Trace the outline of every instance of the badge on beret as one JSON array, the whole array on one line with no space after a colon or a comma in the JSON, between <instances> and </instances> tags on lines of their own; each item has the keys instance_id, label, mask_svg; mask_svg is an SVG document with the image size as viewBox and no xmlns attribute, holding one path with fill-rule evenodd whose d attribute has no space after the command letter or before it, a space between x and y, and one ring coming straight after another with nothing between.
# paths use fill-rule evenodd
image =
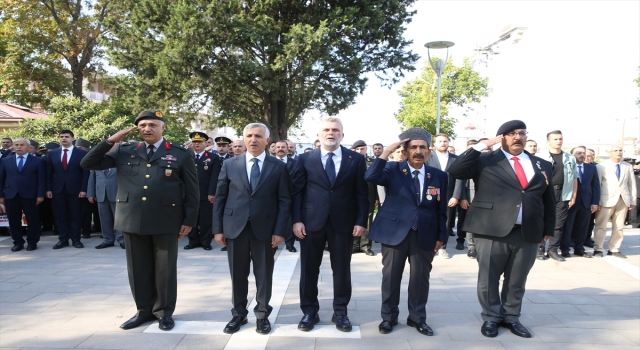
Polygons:
<instances>
[{"instance_id":1,"label":"badge on beret","mask_svg":"<svg viewBox=\"0 0 640 350\"><path fill-rule=\"evenodd\" d=\"M156 111L155 115L157 116L155 117L163 118L163 116L161 112L160 111Z\"/></svg>"}]
</instances>

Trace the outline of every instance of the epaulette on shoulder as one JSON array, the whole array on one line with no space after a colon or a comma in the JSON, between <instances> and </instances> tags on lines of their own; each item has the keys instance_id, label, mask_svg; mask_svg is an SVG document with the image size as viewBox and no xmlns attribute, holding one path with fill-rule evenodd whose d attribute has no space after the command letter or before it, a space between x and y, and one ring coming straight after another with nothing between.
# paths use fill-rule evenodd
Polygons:
<instances>
[{"instance_id":1,"label":"epaulette on shoulder","mask_svg":"<svg viewBox=\"0 0 640 350\"><path fill-rule=\"evenodd\" d=\"M172 147L172 149L178 149L185 152L188 150L186 149L182 146L182 145L178 143L172 143L174 142L170 143Z\"/></svg>"}]
</instances>

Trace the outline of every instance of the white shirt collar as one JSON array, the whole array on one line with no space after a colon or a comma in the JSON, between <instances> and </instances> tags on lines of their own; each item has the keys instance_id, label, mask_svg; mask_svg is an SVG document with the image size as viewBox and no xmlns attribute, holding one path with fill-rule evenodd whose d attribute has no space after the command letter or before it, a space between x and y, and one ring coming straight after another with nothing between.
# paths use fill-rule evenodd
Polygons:
<instances>
[{"instance_id":1,"label":"white shirt collar","mask_svg":"<svg viewBox=\"0 0 640 350\"><path fill-rule=\"evenodd\" d=\"M72 152L75 147L72 145L71 146L67 148L63 147L62 146L62 151L63 153L65 148L66 149L70 152Z\"/></svg>"},{"instance_id":2,"label":"white shirt collar","mask_svg":"<svg viewBox=\"0 0 640 350\"><path fill-rule=\"evenodd\" d=\"M252 160L254 158L258 158L260 162L264 163L266 157L266 153L264 150L259 156L255 157L251 155L251 154L247 152L246 155L246 161L248 164L252 164L253 163Z\"/></svg>"},{"instance_id":3,"label":"white shirt collar","mask_svg":"<svg viewBox=\"0 0 640 350\"><path fill-rule=\"evenodd\" d=\"M277 156L276 157L279 161L283 161L286 164L288 161L288 156L283 157L285 158L281 158Z\"/></svg>"},{"instance_id":4,"label":"white shirt collar","mask_svg":"<svg viewBox=\"0 0 640 350\"><path fill-rule=\"evenodd\" d=\"M411 174L413 175L413 173L416 169L417 170L419 171L421 175L424 175L424 169L425 167L423 163L423 166L419 169L417 169L413 168L407 161L407 164L410 169Z\"/></svg>"},{"instance_id":5,"label":"white shirt collar","mask_svg":"<svg viewBox=\"0 0 640 350\"><path fill-rule=\"evenodd\" d=\"M164 140L162 137L161 139L153 144L154 146L154 152L158 150L159 149L161 145ZM150 144L145 141L145 147L147 150Z\"/></svg>"},{"instance_id":6,"label":"white shirt collar","mask_svg":"<svg viewBox=\"0 0 640 350\"><path fill-rule=\"evenodd\" d=\"M206 151L202 151L201 153L196 153L195 155L200 157L201 158Z\"/></svg>"},{"instance_id":7,"label":"white shirt collar","mask_svg":"<svg viewBox=\"0 0 640 350\"><path fill-rule=\"evenodd\" d=\"M333 152L334 153L334 157L338 157L340 158L342 157L342 153L341 146L337 146L339 147L337 149L333 151L329 151L323 148L324 147L319 148L321 149L321 155L322 157L326 157L329 152Z\"/></svg>"},{"instance_id":8,"label":"white shirt collar","mask_svg":"<svg viewBox=\"0 0 640 350\"><path fill-rule=\"evenodd\" d=\"M530 162L530 158L528 154L527 154L523 151L518 155L514 157L517 157L520 160L529 160ZM500 149L508 160L512 160L510 159L515 156L514 155L511 154L505 151L501 148Z\"/></svg>"}]
</instances>

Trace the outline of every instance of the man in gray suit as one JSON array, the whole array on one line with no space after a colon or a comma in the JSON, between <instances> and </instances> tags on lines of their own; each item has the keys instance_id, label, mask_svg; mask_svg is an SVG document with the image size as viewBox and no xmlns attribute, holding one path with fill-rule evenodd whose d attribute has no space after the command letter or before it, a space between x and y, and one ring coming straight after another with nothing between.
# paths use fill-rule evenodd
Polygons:
<instances>
[{"instance_id":1,"label":"man in gray suit","mask_svg":"<svg viewBox=\"0 0 640 350\"><path fill-rule=\"evenodd\" d=\"M274 264L274 250L284 239L291 229L290 223L291 193L289 175L286 164L266 154L265 150L270 141L269 130L264 124L252 123L245 127L243 133L247 152L239 156L225 160L218 178L214 208L213 230L217 244L228 245L228 259L232 281L232 319L224 329L224 333L231 334L237 332L243 324L247 324L248 288L248 278L252 260L257 289L256 298L257 304L254 310L256 317L256 332L269 335L271 327L268 317L273 308L269 305L272 291L272 279Z\"/></svg>"},{"instance_id":2,"label":"man in gray suit","mask_svg":"<svg viewBox=\"0 0 640 350\"><path fill-rule=\"evenodd\" d=\"M90 203L97 203L100 219L102 235L105 240L94 248L101 249L114 246L116 240L122 249L125 249L124 237L122 231L114 229L116 204L118 185L117 172L116 168L101 170L91 170L88 185L88 191L87 196ZM111 152L117 148L117 144L113 145Z\"/></svg>"}]
</instances>

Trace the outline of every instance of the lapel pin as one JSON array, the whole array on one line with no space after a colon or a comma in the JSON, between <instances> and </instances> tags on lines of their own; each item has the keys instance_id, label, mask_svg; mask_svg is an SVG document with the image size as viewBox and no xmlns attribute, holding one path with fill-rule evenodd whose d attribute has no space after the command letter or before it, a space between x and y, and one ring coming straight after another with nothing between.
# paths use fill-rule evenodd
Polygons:
<instances>
[{"instance_id":1,"label":"lapel pin","mask_svg":"<svg viewBox=\"0 0 640 350\"><path fill-rule=\"evenodd\" d=\"M431 178L431 174L429 173L427 173L427 178L430 179Z\"/></svg>"},{"instance_id":2,"label":"lapel pin","mask_svg":"<svg viewBox=\"0 0 640 350\"><path fill-rule=\"evenodd\" d=\"M407 169L403 169L404 176L405 175L409 174L408 173Z\"/></svg>"}]
</instances>

